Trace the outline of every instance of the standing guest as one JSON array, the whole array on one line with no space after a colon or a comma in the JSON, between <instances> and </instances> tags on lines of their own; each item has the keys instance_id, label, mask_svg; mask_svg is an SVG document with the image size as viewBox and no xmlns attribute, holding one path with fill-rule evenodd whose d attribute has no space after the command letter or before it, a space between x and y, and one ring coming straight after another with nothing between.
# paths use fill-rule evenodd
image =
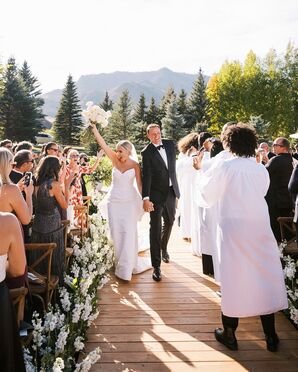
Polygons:
<instances>
[{"instance_id":1,"label":"standing guest","mask_svg":"<svg viewBox=\"0 0 298 372\"><path fill-rule=\"evenodd\" d=\"M258 151L261 152L262 158L263 165L264 164L265 164L273 157L277 155L275 153L270 151L269 146L266 142L261 142L259 146Z\"/></svg>"},{"instance_id":2,"label":"standing guest","mask_svg":"<svg viewBox=\"0 0 298 372\"><path fill-rule=\"evenodd\" d=\"M72 148L71 146L66 146L65 148L64 146L62 153L62 157L67 158L68 156L69 151L73 149Z\"/></svg>"},{"instance_id":3,"label":"standing guest","mask_svg":"<svg viewBox=\"0 0 298 372\"><path fill-rule=\"evenodd\" d=\"M11 151L12 153L13 144L11 140L7 139L4 140L0 142L0 147L4 147Z\"/></svg>"},{"instance_id":4,"label":"standing guest","mask_svg":"<svg viewBox=\"0 0 298 372\"><path fill-rule=\"evenodd\" d=\"M1 341L0 355L1 371L18 372L25 372L25 368L19 334L14 307L12 303L8 289L5 282L5 277L13 278L23 276L26 269L26 261L24 245L18 220L13 214L0 212L0 234L1 238L0 253L0 317Z\"/></svg>"},{"instance_id":5,"label":"standing guest","mask_svg":"<svg viewBox=\"0 0 298 372\"><path fill-rule=\"evenodd\" d=\"M193 202L192 197L192 182L194 175L195 171L192 165L192 155L197 153L198 147L198 133L191 133L181 139L178 143L178 148L180 152L177 162L176 169L180 193L179 205L180 217L180 224L181 234L184 240L189 241L191 240L191 224L192 218L191 214Z\"/></svg>"},{"instance_id":6,"label":"standing guest","mask_svg":"<svg viewBox=\"0 0 298 372\"><path fill-rule=\"evenodd\" d=\"M97 155L96 161L92 167L88 165L82 167L79 162L79 154L77 150L70 150L68 153L68 164L66 167L66 178L71 172L74 174L74 178L71 184L70 194L69 201L69 205L73 207L76 206L83 205L83 197L81 184L80 180L82 174L90 174L97 168L104 153L105 152L101 151ZM74 216L74 225L80 225L79 217L78 214Z\"/></svg>"},{"instance_id":7,"label":"standing guest","mask_svg":"<svg viewBox=\"0 0 298 372\"><path fill-rule=\"evenodd\" d=\"M215 329L215 338L231 350L237 350L238 346L235 334L239 318L260 315L265 336L268 350L273 352L277 350L279 340L275 330L274 313L288 307L286 290L284 280L283 272L279 256L279 250L271 229L267 206L264 199L270 182L268 174L264 166L256 162L254 157L257 144L257 138L254 129L243 123L228 127L223 136L224 145L235 157L222 162L215 172L211 169L203 175L201 181L198 185L200 196L209 207L218 203L219 208L218 223L220 232L219 237L220 270L222 302L221 303L223 328Z\"/></svg>"},{"instance_id":8,"label":"standing guest","mask_svg":"<svg viewBox=\"0 0 298 372\"><path fill-rule=\"evenodd\" d=\"M12 166L14 165L12 153L8 150L4 148L0 148L0 178L1 182L0 191L0 211L5 212L10 212L15 214L18 218L21 224L26 225L30 223L32 216L32 200L33 186L31 182L28 187L24 187L24 192L26 196L26 202L24 199L18 186L12 183L9 177L12 170Z\"/></svg>"},{"instance_id":9,"label":"standing guest","mask_svg":"<svg viewBox=\"0 0 298 372\"><path fill-rule=\"evenodd\" d=\"M63 227L61 223L61 219L58 207L59 206L63 209L67 209L70 184L72 180L72 173L65 180L65 194L62 193L61 186L59 181L60 163L58 158L54 156L47 156L42 159L37 170L36 177L36 184L34 192L34 196L35 216L32 227L32 242L41 243L56 243L57 247L53 253L52 261L53 273L59 277L59 282L61 283L63 279L65 255ZM37 252L30 252L29 261L36 258L35 254L40 254Z\"/></svg>"},{"instance_id":10,"label":"standing guest","mask_svg":"<svg viewBox=\"0 0 298 372\"><path fill-rule=\"evenodd\" d=\"M147 128L147 136L150 142L141 152L143 162L142 173L143 184L142 193L144 210L150 213L150 249L152 265L154 269L152 279L156 281L161 281L161 275L160 266L162 257L163 262L169 263L169 255L167 251L167 245L175 218L176 208L176 198L180 197L179 189L176 174L176 151L174 142L169 140L162 140L160 128L158 124L150 124Z\"/></svg>"},{"instance_id":11,"label":"standing guest","mask_svg":"<svg viewBox=\"0 0 298 372\"><path fill-rule=\"evenodd\" d=\"M43 156L49 156L47 155L54 156L58 156L59 152L59 147L56 142L50 142L46 144L43 150Z\"/></svg>"},{"instance_id":12,"label":"standing guest","mask_svg":"<svg viewBox=\"0 0 298 372\"><path fill-rule=\"evenodd\" d=\"M293 169L293 160L290 151L290 143L286 138L280 137L274 140L273 146L273 150L276 155L267 163L265 167L269 173L270 179L270 185L266 197L269 210L270 220L272 230L277 241L280 242L281 240L280 226L277 220L278 217L287 217L292 215L292 210L293 206L291 196L288 190L288 185Z\"/></svg>"},{"instance_id":13,"label":"standing guest","mask_svg":"<svg viewBox=\"0 0 298 372\"><path fill-rule=\"evenodd\" d=\"M33 153L28 150L21 150L15 154L13 161L15 164L14 168L11 172L9 176L11 180L14 184L17 184L24 176L26 172L30 172L32 170L34 162L32 154Z\"/></svg>"},{"instance_id":14,"label":"standing guest","mask_svg":"<svg viewBox=\"0 0 298 372\"><path fill-rule=\"evenodd\" d=\"M87 154L83 153L81 153L79 157L79 162L82 167L84 167L88 165L88 158ZM81 175L81 179L80 179L82 191L83 197L88 195L87 194L86 183L84 178L85 174L83 172Z\"/></svg>"},{"instance_id":15,"label":"standing guest","mask_svg":"<svg viewBox=\"0 0 298 372\"><path fill-rule=\"evenodd\" d=\"M23 141L18 143L15 149L15 153L16 153L21 150L28 150L33 153L33 144L27 141Z\"/></svg>"},{"instance_id":16,"label":"standing guest","mask_svg":"<svg viewBox=\"0 0 298 372\"><path fill-rule=\"evenodd\" d=\"M295 211L293 221L295 223L296 227L296 241L298 245L298 167L296 166L293 171L288 185L289 192L291 193L293 198Z\"/></svg>"},{"instance_id":17,"label":"standing guest","mask_svg":"<svg viewBox=\"0 0 298 372\"><path fill-rule=\"evenodd\" d=\"M298 144L296 144L294 148L295 150L296 151L292 154L293 158L297 160L298 162Z\"/></svg>"}]
</instances>

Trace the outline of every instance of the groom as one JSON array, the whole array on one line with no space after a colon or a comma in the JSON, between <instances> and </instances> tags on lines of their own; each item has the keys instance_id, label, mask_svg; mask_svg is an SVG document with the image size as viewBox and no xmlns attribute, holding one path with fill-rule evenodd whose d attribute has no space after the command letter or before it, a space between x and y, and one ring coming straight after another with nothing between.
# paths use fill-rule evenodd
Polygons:
<instances>
[{"instance_id":1,"label":"groom","mask_svg":"<svg viewBox=\"0 0 298 372\"><path fill-rule=\"evenodd\" d=\"M142 158L142 187L143 207L146 212L150 212L150 249L152 265L154 269L152 279L156 281L161 281L161 273L160 269L161 259L167 264L169 261L169 255L167 251L167 245L171 232L175 217L176 207L176 198L180 197L176 174L176 154L174 142L170 140L161 140L161 131L159 125L155 124L150 124L147 128L147 136L151 143L146 146L141 152Z\"/></svg>"}]
</instances>

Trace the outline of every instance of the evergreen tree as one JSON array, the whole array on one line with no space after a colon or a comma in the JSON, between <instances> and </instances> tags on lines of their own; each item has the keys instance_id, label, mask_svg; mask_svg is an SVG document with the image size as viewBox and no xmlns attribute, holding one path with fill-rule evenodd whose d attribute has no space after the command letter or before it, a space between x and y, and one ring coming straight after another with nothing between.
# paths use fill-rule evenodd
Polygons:
<instances>
[{"instance_id":1,"label":"evergreen tree","mask_svg":"<svg viewBox=\"0 0 298 372\"><path fill-rule=\"evenodd\" d=\"M189 110L190 116L187 124L189 128L193 128L197 122L203 122L206 118L206 106L207 102L206 93L206 88L203 73L200 67L199 72L197 79L194 83L192 90L190 94L189 103Z\"/></svg>"},{"instance_id":2,"label":"evergreen tree","mask_svg":"<svg viewBox=\"0 0 298 372\"><path fill-rule=\"evenodd\" d=\"M113 109L113 102L110 98L108 93L106 90L105 97L102 103L99 104L100 107L106 111L112 111Z\"/></svg>"},{"instance_id":3,"label":"evergreen tree","mask_svg":"<svg viewBox=\"0 0 298 372\"><path fill-rule=\"evenodd\" d=\"M23 82L25 90L27 96L28 104L24 113L23 122L24 127L28 128L29 132L31 129L31 138L35 136L42 128L42 120L44 116L42 112L44 101L41 97L41 90L39 89L40 85L37 78L33 76L29 66L25 60L19 73L20 77Z\"/></svg>"},{"instance_id":4,"label":"evergreen tree","mask_svg":"<svg viewBox=\"0 0 298 372\"><path fill-rule=\"evenodd\" d=\"M148 142L147 134L146 130L148 125L146 122L142 121L138 122L133 124L133 134L131 139L137 151L141 151L145 146Z\"/></svg>"},{"instance_id":5,"label":"evergreen tree","mask_svg":"<svg viewBox=\"0 0 298 372\"><path fill-rule=\"evenodd\" d=\"M144 123L146 120L146 109L147 109L145 97L144 93L143 92L140 96L138 104L137 104L133 114L133 122L138 123L143 121Z\"/></svg>"},{"instance_id":6,"label":"evergreen tree","mask_svg":"<svg viewBox=\"0 0 298 372\"><path fill-rule=\"evenodd\" d=\"M159 122L159 115L158 108L155 104L155 101L153 97L152 96L148 109L146 117L146 122L149 124L155 123L158 124Z\"/></svg>"},{"instance_id":7,"label":"evergreen tree","mask_svg":"<svg viewBox=\"0 0 298 372\"><path fill-rule=\"evenodd\" d=\"M177 99L177 109L179 114L183 117L185 125L185 129L186 133L191 133L193 129L194 129L192 125L191 116L189 112L189 110L187 98L187 94L185 90L183 89L181 89Z\"/></svg>"},{"instance_id":8,"label":"evergreen tree","mask_svg":"<svg viewBox=\"0 0 298 372\"><path fill-rule=\"evenodd\" d=\"M66 85L63 91L62 96L54 124L54 129L55 139L60 143L67 145L75 145L79 144L80 140L80 134L82 127L82 122L81 109L77 92L76 86L71 75L69 75L67 81Z\"/></svg>"},{"instance_id":9,"label":"evergreen tree","mask_svg":"<svg viewBox=\"0 0 298 372\"><path fill-rule=\"evenodd\" d=\"M186 135L186 133L184 127L185 124L182 115L178 114L177 104L175 99L174 96L167 106L166 116L162 119L162 129L163 135L164 137L175 141L176 142L180 139Z\"/></svg>"},{"instance_id":10,"label":"evergreen tree","mask_svg":"<svg viewBox=\"0 0 298 372\"><path fill-rule=\"evenodd\" d=\"M123 91L116 104L116 106L109 120L109 126L105 128L107 131L106 138L110 144L114 144L119 141L123 139L128 139L128 140L132 139L133 135L132 116L132 103L129 94L128 90Z\"/></svg>"},{"instance_id":11,"label":"evergreen tree","mask_svg":"<svg viewBox=\"0 0 298 372\"><path fill-rule=\"evenodd\" d=\"M3 136L12 140L20 141L21 140L33 140L34 135L32 132L30 127L24 125L24 115L26 115L26 109L31 103L26 92L24 84L19 77L17 67L14 58L10 58L4 71L3 78L3 88L0 100L0 126L2 130Z\"/></svg>"},{"instance_id":12,"label":"evergreen tree","mask_svg":"<svg viewBox=\"0 0 298 372\"><path fill-rule=\"evenodd\" d=\"M167 111L167 107L170 102L174 99L176 99L176 94L173 88L170 86L167 90L165 94L162 98L159 107L159 123L163 124L162 123L162 119L166 116Z\"/></svg>"}]
</instances>

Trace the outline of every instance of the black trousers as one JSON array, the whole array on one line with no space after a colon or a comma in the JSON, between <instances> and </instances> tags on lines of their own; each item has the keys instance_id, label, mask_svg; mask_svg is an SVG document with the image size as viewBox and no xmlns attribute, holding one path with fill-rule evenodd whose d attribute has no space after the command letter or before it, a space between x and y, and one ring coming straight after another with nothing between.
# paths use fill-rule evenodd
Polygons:
<instances>
[{"instance_id":1,"label":"black trousers","mask_svg":"<svg viewBox=\"0 0 298 372\"><path fill-rule=\"evenodd\" d=\"M176 207L176 197L173 188L169 186L169 190L166 201L163 203L154 203L154 211L150 213L150 248L152 267L160 267L161 261L161 252L167 252L167 246L172 229L173 224L175 219Z\"/></svg>"},{"instance_id":2,"label":"black trousers","mask_svg":"<svg viewBox=\"0 0 298 372\"><path fill-rule=\"evenodd\" d=\"M271 228L277 241L277 242L281 242L281 234L279 222L277 220L278 217L288 217L293 215L293 213L291 209L287 208L282 209L271 206L269 206L269 210L270 222ZM288 240L292 238L293 237L290 233L290 232L286 230L285 233L285 238Z\"/></svg>"},{"instance_id":3,"label":"black trousers","mask_svg":"<svg viewBox=\"0 0 298 372\"><path fill-rule=\"evenodd\" d=\"M270 314L264 315L260 315L261 320L264 333L269 336L273 336L276 334L275 329L275 322L274 313ZM238 326L239 318L225 316L222 312L222 321L224 328L232 328L235 332Z\"/></svg>"}]
</instances>

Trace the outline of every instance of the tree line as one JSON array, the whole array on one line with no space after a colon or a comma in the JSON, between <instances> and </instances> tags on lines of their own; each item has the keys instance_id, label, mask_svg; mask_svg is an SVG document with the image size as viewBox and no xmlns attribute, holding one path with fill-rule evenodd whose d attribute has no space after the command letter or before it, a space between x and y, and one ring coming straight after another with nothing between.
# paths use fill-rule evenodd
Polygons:
<instances>
[{"instance_id":1,"label":"tree line","mask_svg":"<svg viewBox=\"0 0 298 372\"><path fill-rule=\"evenodd\" d=\"M170 86L158 104L154 99L141 94L137 103L133 104L128 90L124 90L116 102L112 102L107 91L103 101L98 104L104 109L112 112L108 127L100 129L106 140L112 145L123 138L131 140L139 151L147 143L146 134L146 126L151 123L160 123L164 137L170 138L176 141L192 131L208 130L216 134L220 132L222 126L228 121L236 121L251 122L255 127L261 139L267 140L280 135L287 136L298 129L298 49L290 42L283 56L278 56L274 50L270 50L262 60L252 50L248 53L244 62L234 61L226 61L217 73L210 78L207 84L204 80L203 72L200 68L197 77L189 94L182 88L178 93ZM31 139L41 128L43 99L41 99L38 81L32 74L26 61L19 70L12 57L5 66L0 67L0 128L3 136L16 140ZM83 130L81 107L76 86L71 75L69 74L62 96L53 127L54 138L61 144L83 144L92 152L96 150L96 145L90 136Z\"/></svg>"}]
</instances>

